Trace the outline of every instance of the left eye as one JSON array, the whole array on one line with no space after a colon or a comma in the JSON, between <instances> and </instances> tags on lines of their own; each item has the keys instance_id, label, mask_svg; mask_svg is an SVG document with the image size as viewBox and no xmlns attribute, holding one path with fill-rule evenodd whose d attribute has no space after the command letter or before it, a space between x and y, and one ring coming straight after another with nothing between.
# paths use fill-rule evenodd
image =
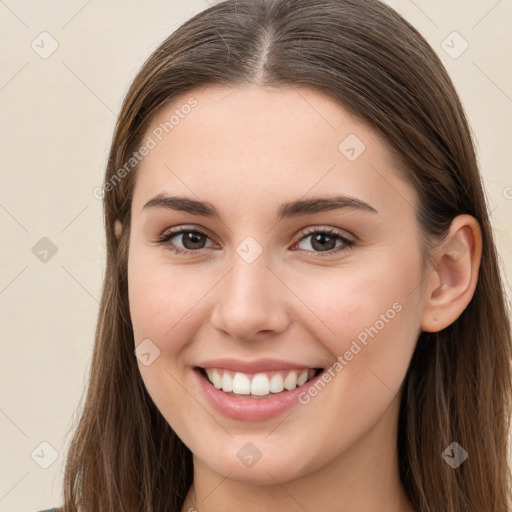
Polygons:
<instances>
[{"instance_id":1,"label":"left eye","mask_svg":"<svg viewBox=\"0 0 512 512\"><path fill-rule=\"evenodd\" d=\"M343 250L343 246L346 248L351 247L355 242L339 232L328 229L317 229L304 235L297 243L298 246L305 240L309 239L311 240L307 243L316 250L313 252L327 253L331 254L340 250ZM300 248L303 250L308 250L306 249ZM340 245L337 245L338 241Z\"/></svg>"},{"instance_id":2,"label":"left eye","mask_svg":"<svg viewBox=\"0 0 512 512\"><path fill-rule=\"evenodd\" d=\"M341 232L336 231L324 228L323 229L315 228L306 233L293 245L303 251L316 253L315 256L320 256L332 254L351 247L354 245L354 240L350 239ZM204 233L195 229L182 229L174 231L169 231L156 240L156 243L166 245L171 252L189 254L195 252L199 252L205 248L205 244L209 237ZM313 251L300 247L307 239L311 239L309 244ZM177 246L172 240L175 239L181 240L182 247Z\"/></svg>"}]
</instances>

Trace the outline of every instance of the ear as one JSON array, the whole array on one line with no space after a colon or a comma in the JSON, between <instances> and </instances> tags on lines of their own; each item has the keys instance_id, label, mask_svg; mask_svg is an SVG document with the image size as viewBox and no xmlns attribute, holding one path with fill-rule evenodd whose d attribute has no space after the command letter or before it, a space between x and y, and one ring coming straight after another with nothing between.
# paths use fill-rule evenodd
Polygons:
<instances>
[{"instance_id":1,"label":"ear","mask_svg":"<svg viewBox=\"0 0 512 512\"><path fill-rule=\"evenodd\" d=\"M116 220L115 223L114 230L116 238L119 240L122 230L122 225L120 221L121 220Z\"/></svg>"},{"instance_id":2,"label":"ear","mask_svg":"<svg viewBox=\"0 0 512 512\"><path fill-rule=\"evenodd\" d=\"M434 250L433 259L435 266L428 277L425 292L425 299L421 322L421 329L426 332L438 332L453 323L464 311L473 296L477 283L482 247L482 240L480 227L477 220L472 216L464 214L456 217L451 224L449 234L439 247Z\"/></svg>"}]
</instances>

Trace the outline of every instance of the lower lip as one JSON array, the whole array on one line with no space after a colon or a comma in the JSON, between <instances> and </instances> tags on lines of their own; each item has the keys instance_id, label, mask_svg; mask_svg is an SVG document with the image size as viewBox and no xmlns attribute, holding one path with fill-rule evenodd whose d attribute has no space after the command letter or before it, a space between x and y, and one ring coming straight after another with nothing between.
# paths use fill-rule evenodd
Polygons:
<instances>
[{"instance_id":1,"label":"lower lip","mask_svg":"<svg viewBox=\"0 0 512 512\"><path fill-rule=\"evenodd\" d=\"M214 387L203 375L200 370L194 368L194 372L199 380L199 384L214 408L222 414L233 419L241 421L264 421L278 416L299 403L298 398L301 393L305 392L322 376L322 372L301 386L289 391L284 391L277 394L271 394L264 398L247 398L228 394L221 390Z\"/></svg>"}]
</instances>

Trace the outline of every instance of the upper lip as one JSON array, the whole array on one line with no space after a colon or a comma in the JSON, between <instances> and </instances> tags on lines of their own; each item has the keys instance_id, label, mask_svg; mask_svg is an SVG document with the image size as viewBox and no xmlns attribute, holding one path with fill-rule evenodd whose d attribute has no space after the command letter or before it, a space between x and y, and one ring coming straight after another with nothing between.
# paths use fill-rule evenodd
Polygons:
<instances>
[{"instance_id":1,"label":"upper lip","mask_svg":"<svg viewBox=\"0 0 512 512\"><path fill-rule=\"evenodd\" d=\"M290 361L266 358L248 361L244 360L229 358L222 358L218 359L206 360L198 363L197 366L203 368L216 368L252 374L253 373L259 373L271 371L294 369L304 369L321 368L318 366L306 365Z\"/></svg>"}]
</instances>

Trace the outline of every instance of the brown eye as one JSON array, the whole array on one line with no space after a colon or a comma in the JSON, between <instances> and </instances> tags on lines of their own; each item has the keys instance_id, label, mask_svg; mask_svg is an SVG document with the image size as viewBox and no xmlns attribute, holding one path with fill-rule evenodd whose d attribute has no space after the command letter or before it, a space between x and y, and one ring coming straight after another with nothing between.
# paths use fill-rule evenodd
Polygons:
<instances>
[{"instance_id":1,"label":"brown eye","mask_svg":"<svg viewBox=\"0 0 512 512\"><path fill-rule=\"evenodd\" d=\"M355 242L347 237L343 233L325 228L321 229L315 228L306 233L299 241L296 245L301 250L312 253L316 256L331 255L348 248L352 248ZM313 251L309 249L308 246L312 247ZM311 240L305 243L309 239ZM302 248L300 244L303 244Z\"/></svg>"},{"instance_id":2,"label":"brown eye","mask_svg":"<svg viewBox=\"0 0 512 512\"><path fill-rule=\"evenodd\" d=\"M206 234L198 230L186 229L182 229L174 231L170 231L161 236L157 241L157 243L165 245L170 250L177 253L184 253L199 252L206 247L205 244L209 238Z\"/></svg>"},{"instance_id":3,"label":"brown eye","mask_svg":"<svg viewBox=\"0 0 512 512\"><path fill-rule=\"evenodd\" d=\"M174 236L181 236L181 242L186 249L191 250L195 250L203 248L205 242L207 237L203 234L198 232L192 231L188 231Z\"/></svg>"}]
</instances>

